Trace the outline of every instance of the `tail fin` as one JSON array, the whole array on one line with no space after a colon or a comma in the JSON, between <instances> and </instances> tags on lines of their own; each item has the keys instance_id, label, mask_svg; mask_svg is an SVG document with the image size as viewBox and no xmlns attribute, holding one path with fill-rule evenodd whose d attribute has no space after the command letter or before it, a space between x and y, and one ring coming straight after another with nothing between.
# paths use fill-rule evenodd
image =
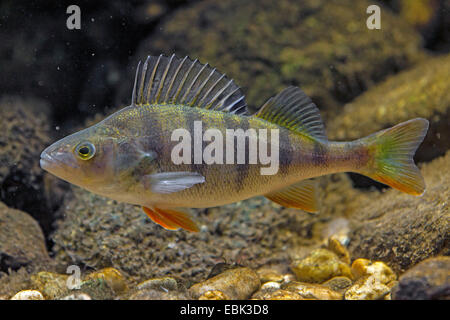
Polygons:
<instances>
[{"instance_id":1,"label":"tail fin","mask_svg":"<svg viewBox=\"0 0 450 320\"><path fill-rule=\"evenodd\" d=\"M373 179L406 193L418 196L423 194L425 190L425 182L419 170L414 163L413 157L417 148L423 140L428 130L428 121L425 119L417 118L399 124L391 128L384 130L362 139L368 146L369 152L372 157L367 166L359 172Z\"/></svg>"}]
</instances>

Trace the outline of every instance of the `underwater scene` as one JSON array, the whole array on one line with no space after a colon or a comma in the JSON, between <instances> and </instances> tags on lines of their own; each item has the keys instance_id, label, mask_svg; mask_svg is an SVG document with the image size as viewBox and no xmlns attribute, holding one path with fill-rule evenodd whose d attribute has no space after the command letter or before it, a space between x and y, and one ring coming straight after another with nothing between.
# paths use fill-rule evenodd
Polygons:
<instances>
[{"instance_id":1,"label":"underwater scene","mask_svg":"<svg viewBox=\"0 0 450 320\"><path fill-rule=\"evenodd\" d=\"M0 300L450 300L450 1L441 0L197 0L67 1L0 1ZM178 314L199 314L205 311L187 307Z\"/></svg>"}]
</instances>

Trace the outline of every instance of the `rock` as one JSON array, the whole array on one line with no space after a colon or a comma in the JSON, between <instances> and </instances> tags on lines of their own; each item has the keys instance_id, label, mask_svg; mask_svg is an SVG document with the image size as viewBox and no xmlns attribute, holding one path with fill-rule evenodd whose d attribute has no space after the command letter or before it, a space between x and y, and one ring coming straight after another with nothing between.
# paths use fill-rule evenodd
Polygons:
<instances>
[{"instance_id":1,"label":"rock","mask_svg":"<svg viewBox=\"0 0 450 320\"><path fill-rule=\"evenodd\" d=\"M209 290L211 291L207 291L201 295L198 299L199 300L230 300L230 299L227 295L222 292L218 290Z\"/></svg>"},{"instance_id":2,"label":"rock","mask_svg":"<svg viewBox=\"0 0 450 320\"><path fill-rule=\"evenodd\" d=\"M249 298L254 292L260 288L260 281L258 275L252 269L245 267L238 267L233 269L227 270L222 273L203 282L193 285L189 290L192 296L197 299L207 291L216 290L220 291L233 300L240 300Z\"/></svg>"},{"instance_id":3,"label":"rock","mask_svg":"<svg viewBox=\"0 0 450 320\"><path fill-rule=\"evenodd\" d=\"M0 270L7 273L9 269L16 270L22 267L26 267L29 272L36 267L51 264L51 262L46 249L44 236L40 227L34 219L26 213L15 209L9 208L4 204L0 202Z\"/></svg>"},{"instance_id":4,"label":"rock","mask_svg":"<svg viewBox=\"0 0 450 320\"><path fill-rule=\"evenodd\" d=\"M149 289L170 290L177 290L178 286L177 282L174 278L170 277L161 277L163 278L159 278L149 279L144 281L137 285L137 289L140 290Z\"/></svg>"},{"instance_id":5,"label":"rock","mask_svg":"<svg viewBox=\"0 0 450 320\"><path fill-rule=\"evenodd\" d=\"M329 300L343 300L343 294L332 290L328 287L323 285L308 283L296 282L292 282L283 287L283 289L294 292L306 299Z\"/></svg>"},{"instance_id":6,"label":"rock","mask_svg":"<svg viewBox=\"0 0 450 320\"><path fill-rule=\"evenodd\" d=\"M338 277L334 277L327 281L323 283L323 285L329 287L332 291L342 292L352 285L352 280L346 277L342 276L336 276Z\"/></svg>"},{"instance_id":7,"label":"rock","mask_svg":"<svg viewBox=\"0 0 450 320\"><path fill-rule=\"evenodd\" d=\"M58 207L61 203L61 198L56 195L56 188L48 189L46 175L39 165L40 153L50 142L49 105L46 101L34 98L27 98L12 96L1 96L0 101L0 200L10 207L25 211L38 220L45 234L49 233L53 219L53 209Z\"/></svg>"},{"instance_id":8,"label":"rock","mask_svg":"<svg viewBox=\"0 0 450 320\"><path fill-rule=\"evenodd\" d=\"M411 300L450 299L450 257L444 256L439 256L424 260L404 273L404 274L400 276L398 285L393 290L393 298L397 300Z\"/></svg>"},{"instance_id":9,"label":"rock","mask_svg":"<svg viewBox=\"0 0 450 320\"><path fill-rule=\"evenodd\" d=\"M268 290L279 289L281 288L281 284L279 282L269 281L270 282L266 282L261 286L261 290Z\"/></svg>"},{"instance_id":10,"label":"rock","mask_svg":"<svg viewBox=\"0 0 450 320\"><path fill-rule=\"evenodd\" d=\"M166 291L151 289L143 289L145 290L140 290L136 292L129 296L128 300L186 300L191 299L186 293L182 292L170 291Z\"/></svg>"},{"instance_id":11,"label":"rock","mask_svg":"<svg viewBox=\"0 0 450 320\"><path fill-rule=\"evenodd\" d=\"M46 299L56 299L68 293L69 289L67 283L68 275L60 274L49 272L43 271L31 276L31 281L34 287L42 293Z\"/></svg>"},{"instance_id":12,"label":"rock","mask_svg":"<svg viewBox=\"0 0 450 320\"><path fill-rule=\"evenodd\" d=\"M328 243L328 249L333 252L338 256L341 261L348 265L350 264L350 256L348 251L341 243L337 238L329 238Z\"/></svg>"},{"instance_id":13,"label":"rock","mask_svg":"<svg viewBox=\"0 0 450 320\"><path fill-rule=\"evenodd\" d=\"M344 296L346 300L377 300L384 299L390 293L390 289L387 285L383 284L377 279L373 276L367 276L360 279L352 286L346 291Z\"/></svg>"},{"instance_id":14,"label":"rock","mask_svg":"<svg viewBox=\"0 0 450 320\"><path fill-rule=\"evenodd\" d=\"M307 300L297 293L292 291L281 289L273 291L261 290L255 293L252 297L252 299L257 300Z\"/></svg>"},{"instance_id":15,"label":"rock","mask_svg":"<svg viewBox=\"0 0 450 320\"><path fill-rule=\"evenodd\" d=\"M396 274L393 272L391 268L384 263L380 261L373 262L369 260L360 258L355 260L352 264L351 269L352 267L352 272L356 279L366 276L372 276L380 282L384 284L388 284L388 283L396 280L397 278Z\"/></svg>"},{"instance_id":16,"label":"rock","mask_svg":"<svg viewBox=\"0 0 450 320\"><path fill-rule=\"evenodd\" d=\"M292 265L292 269L299 281L307 282L320 283L336 276L346 276L350 278L352 277L350 267L338 259L340 258L334 253L325 249L317 249L310 253L310 255L303 259L295 262Z\"/></svg>"},{"instance_id":17,"label":"rock","mask_svg":"<svg viewBox=\"0 0 450 320\"><path fill-rule=\"evenodd\" d=\"M214 0L196 3L178 11L160 25L157 32L141 43L135 62L151 53L175 53L181 56L187 54L213 66L235 79L238 85L245 87L248 100L252 106L259 107L270 97L289 85L300 85L322 109L331 108L350 100L366 89L395 71L409 66L421 58L420 38L413 28L396 17L387 9L383 11L383 29L390 30L390 37L368 30L364 22L360 22L371 2L344 0L337 3L323 0L304 0L300 6L296 0L284 0L278 1L262 0L257 7L250 1L235 0L231 1ZM129 85L121 94L129 100Z\"/></svg>"},{"instance_id":18,"label":"rock","mask_svg":"<svg viewBox=\"0 0 450 320\"><path fill-rule=\"evenodd\" d=\"M257 270L257 274L259 275L261 283L272 282L282 283L285 279L285 277L277 272L271 269L263 268Z\"/></svg>"},{"instance_id":19,"label":"rock","mask_svg":"<svg viewBox=\"0 0 450 320\"><path fill-rule=\"evenodd\" d=\"M91 280L86 280L81 282L79 289L77 289L77 293L89 295L93 300L112 300L116 298L117 294L108 284L108 283L101 278L95 278Z\"/></svg>"},{"instance_id":20,"label":"rock","mask_svg":"<svg viewBox=\"0 0 450 320\"><path fill-rule=\"evenodd\" d=\"M421 261L429 257L439 254L446 255L450 254L447 238L450 233L450 213L448 209L448 201L450 194L450 151L445 156L436 159L429 163L425 164L420 168L428 187L423 197L413 197L395 190L389 190L375 199L365 198L354 198L353 203L361 210L355 210L351 213L354 230L351 234L351 239L349 247L352 256L363 257L372 260L382 261L389 265L396 273L400 273Z\"/></svg>"},{"instance_id":21,"label":"rock","mask_svg":"<svg viewBox=\"0 0 450 320\"><path fill-rule=\"evenodd\" d=\"M444 154L450 147L450 126L448 120L450 116L450 84L448 80L448 74L450 74L450 55L446 55L430 59L411 69L391 77L384 82L369 90L344 107L339 115L327 122L327 132L330 140L352 140L361 138L404 121L418 117L422 117L430 120L430 127L427 135L416 153L415 160L420 161L428 161Z\"/></svg>"},{"instance_id":22,"label":"rock","mask_svg":"<svg viewBox=\"0 0 450 320\"><path fill-rule=\"evenodd\" d=\"M97 281L103 281L116 293L122 293L129 289L128 288L126 281L124 277L119 270L112 268L105 268L98 271L92 273L85 277L84 282Z\"/></svg>"},{"instance_id":23,"label":"rock","mask_svg":"<svg viewBox=\"0 0 450 320\"><path fill-rule=\"evenodd\" d=\"M92 300L92 298L88 295L84 293L73 293L75 294L68 295L60 299L63 300Z\"/></svg>"},{"instance_id":24,"label":"rock","mask_svg":"<svg viewBox=\"0 0 450 320\"><path fill-rule=\"evenodd\" d=\"M39 291L35 290L22 290L14 295L11 299L12 300L45 300L43 296Z\"/></svg>"}]
</instances>

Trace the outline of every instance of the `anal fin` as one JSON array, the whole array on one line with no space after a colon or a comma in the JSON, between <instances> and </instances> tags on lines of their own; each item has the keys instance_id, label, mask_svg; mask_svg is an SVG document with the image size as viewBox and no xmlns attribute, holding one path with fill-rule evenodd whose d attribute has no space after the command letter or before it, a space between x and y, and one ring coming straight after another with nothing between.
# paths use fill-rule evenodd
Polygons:
<instances>
[{"instance_id":1,"label":"anal fin","mask_svg":"<svg viewBox=\"0 0 450 320\"><path fill-rule=\"evenodd\" d=\"M317 199L316 194L315 187L316 183L312 180L305 180L277 191L264 195L268 199L285 207L291 208L295 208L304 210L308 212L314 213L318 211Z\"/></svg>"},{"instance_id":2,"label":"anal fin","mask_svg":"<svg viewBox=\"0 0 450 320\"><path fill-rule=\"evenodd\" d=\"M163 209L155 207L149 208L144 206L143 210L151 220L160 225L166 229L171 230L176 230L180 228L193 232L198 232L199 229L194 221L189 217L188 213L183 212L171 209Z\"/></svg>"}]
</instances>

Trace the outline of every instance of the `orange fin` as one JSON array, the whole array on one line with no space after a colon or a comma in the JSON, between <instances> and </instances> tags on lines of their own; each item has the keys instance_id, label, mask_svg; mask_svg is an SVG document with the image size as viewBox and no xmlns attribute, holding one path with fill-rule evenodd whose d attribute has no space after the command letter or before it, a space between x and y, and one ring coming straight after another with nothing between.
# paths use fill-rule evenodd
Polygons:
<instances>
[{"instance_id":1,"label":"orange fin","mask_svg":"<svg viewBox=\"0 0 450 320\"><path fill-rule=\"evenodd\" d=\"M199 230L196 224L191 219L187 213L170 209L163 209L154 207L150 208L146 207L143 207L143 210L151 220L160 225L166 229L171 230L176 230L180 228L187 230L187 231L198 232Z\"/></svg>"},{"instance_id":2,"label":"orange fin","mask_svg":"<svg viewBox=\"0 0 450 320\"><path fill-rule=\"evenodd\" d=\"M311 213L314 213L318 211L317 199L316 195L315 186L315 182L312 180L303 180L303 181L274 192L263 195L272 201L277 203L285 207L301 209Z\"/></svg>"}]
</instances>

